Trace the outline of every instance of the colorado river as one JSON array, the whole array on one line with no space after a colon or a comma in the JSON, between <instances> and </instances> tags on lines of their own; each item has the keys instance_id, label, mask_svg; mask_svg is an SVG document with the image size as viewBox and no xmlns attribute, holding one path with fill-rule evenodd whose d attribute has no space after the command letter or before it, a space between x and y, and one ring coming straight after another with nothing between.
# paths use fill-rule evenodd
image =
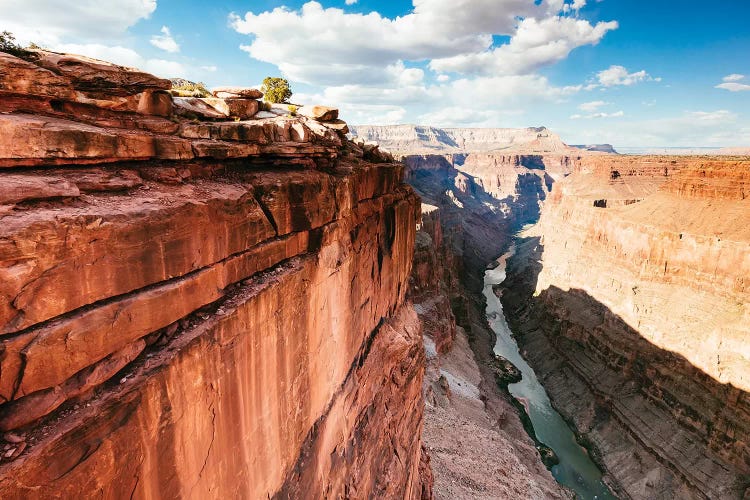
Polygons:
<instances>
[{"instance_id":1,"label":"colorado river","mask_svg":"<svg viewBox=\"0 0 750 500\"><path fill-rule=\"evenodd\" d=\"M574 434L562 418L552 406L545 390L538 380L533 370L522 357L504 316L501 303L493 291L492 286L503 282L506 274L506 260L513 254L509 252L498 260L500 265L494 269L485 271L484 292L487 302L487 316L490 326L498 337L494 352L512 362L522 373L522 381L507 386L511 394L525 406L539 441L552 449L558 456L560 463L551 467L551 472L558 482L576 492L578 498L583 500L615 498L602 481L602 473L591 460L586 450L577 443Z\"/></svg>"}]
</instances>

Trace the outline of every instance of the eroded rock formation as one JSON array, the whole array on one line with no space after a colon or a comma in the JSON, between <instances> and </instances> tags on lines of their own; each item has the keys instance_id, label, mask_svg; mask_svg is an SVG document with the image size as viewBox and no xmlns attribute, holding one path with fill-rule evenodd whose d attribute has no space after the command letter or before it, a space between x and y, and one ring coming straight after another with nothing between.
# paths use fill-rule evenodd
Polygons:
<instances>
[{"instance_id":1,"label":"eroded rock formation","mask_svg":"<svg viewBox=\"0 0 750 500\"><path fill-rule=\"evenodd\" d=\"M169 82L135 71L75 56L44 53L29 62L0 53L0 425L6 441L0 468L2 498L173 498L364 497L419 498L430 493L429 461L421 451L423 352L420 323L406 300L419 203L412 189L403 183L403 167L345 140L338 124L274 113L263 119L202 121L174 116Z\"/></svg>"},{"instance_id":2,"label":"eroded rock formation","mask_svg":"<svg viewBox=\"0 0 750 500\"><path fill-rule=\"evenodd\" d=\"M403 156L410 155L439 154L459 154L489 152L514 152L555 153L580 152L575 148L567 146L558 135L543 127L534 127L521 129L501 128L440 128L428 126L404 125L378 126L361 125L352 127L352 133L365 140L377 142L384 148Z\"/></svg>"},{"instance_id":3,"label":"eroded rock formation","mask_svg":"<svg viewBox=\"0 0 750 500\"><path fill-rule=\"evenodd\" d=\"M571 494L559 486L545 467L532 439L526 433L516 408L507 393L498 386L498 376L502 370L493 356L494 335L486 321L482 282L485 264L502 253L512 239L512 230L538 218L539 204L547 195L553 175L562 177L573 160L555 156L463 153L444 155L406 156L407 178L423 199L421 224L416 240L411 296L424 330L427 360L424 440L429 452L435 478L434 491L436 498L455 499L493 498L570 498Z\"/></svg>"},{"instance_id":4,"label":"eroded rock formation","mask_svg":"<svg viewBox=\"0 0 750 500\"><path fill-rule=\"evenodd\" d=\"M748 230L750 166L749 160L661 157L602 157L592 160L555 187L544 208L539 226L519 242L502 298L526 356L544 382L556 406L584 435L620 495L629 498L747 498L750 481L750 418L748 330L750 315L750 234Z\"/></svg>"}]
</instances>

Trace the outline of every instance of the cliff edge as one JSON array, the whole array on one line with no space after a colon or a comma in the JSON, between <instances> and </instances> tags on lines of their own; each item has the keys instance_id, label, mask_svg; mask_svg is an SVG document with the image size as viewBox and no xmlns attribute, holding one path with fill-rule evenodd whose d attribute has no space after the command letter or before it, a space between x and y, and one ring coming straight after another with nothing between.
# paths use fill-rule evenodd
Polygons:
<instances>
[{"instance_id":1,"label":"cliff edge","mask_svg":"<svg viewBox=\"0 0 750 500\"><path fill-rule=\"evenodd\" d=\"M346 125L329 112L293 116L277 109L258 113L257 94L199 99L172 97L169 82L138 71L82 57L40 51L27 61L0 52L0 424L5 441L0 469L2 498L251 498L368 497L417 498L430 495L429 463L421 451L423 352L419 321L406 299L419 206L418 196L403 181L403 167L372 148L366 151L345 139Z\"/></svg>"}]
</instances>

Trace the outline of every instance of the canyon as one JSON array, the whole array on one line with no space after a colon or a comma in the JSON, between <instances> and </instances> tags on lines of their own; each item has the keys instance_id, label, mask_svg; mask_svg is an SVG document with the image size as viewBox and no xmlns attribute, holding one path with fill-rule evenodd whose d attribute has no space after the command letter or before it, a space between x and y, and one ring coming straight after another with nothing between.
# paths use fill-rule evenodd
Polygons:
<instances>
[{"instance_id":1,"label":"canyon","mask_svg":"<svg viewBox=\"0 0 750 500\"><path fill-rule=\"evenodd\" d=\"M509 262L509 279L501 289L502 299L522 348L556 404L582 435L622 497L747 498L750 475L748 375L748 319L750 315L747 279L750 274L750 234L745 223L750 212L747 196L750 162L746 159L630 157L592 162L561 182L547 201L538 225L519 238L517 255Z\"/></svg>"},{"instance_id":2,"label":"canyon","mask_svg":"<svg viewBox=\"0 0 750 500\"><path fill-rule=\"evenodd\" d=\"M739 498L747 495L748 480L746 354L748 303L745 286L749 238L742 222L749 210L742 193L748 164L721 164L713 171L696 170L675 174L677 179L656 191L662 179L644 179L641 174L611 180L612 172L628 171L607 159L608 171L591 185L574 174L560 185L562 201L551 196L536 232L525 236L510 264L510 278L502 289L503 304L523 351L548 390L557 408L570 420L606 473L613 490L621 497Z\"/></svg>"},{"instance_id":3,"label":"canyon","mask_svg":"<svg viewBox=\"0 0 750 500\"><path fill-rule=\"evenodd\" d=\"M750 274L750 160L746 157L620 156L608 145L569 146L549 129L446 129L410 125L349 127L331 107L262 106L256 89L225 89L208 98L174 96L169 80L94 59L39 50L23 59L0 52L0 473L1 498L572 498L582 495L573 475L562 481L555 451L534 419L529 404L508 388L533 375L579 456L608 494L622 498L748 498L750 494L750 304L747 278ZM498 320L510 327L522 370L498 353Z\"/></svg>"},{"instance_id":4,"label":"canyon","mask_svg":"<svg viewBox=\"0 0 750 500\"><path fill-rule=\"evenodd\" d=\"M442 248L441 265L461 271L444 279L455 317L482 324L483 299L478 297L485 264L512 247L504 283L493 286L523 356L533 368L553 403L602 471L608 487L620 498L746 498L750 493L750 453L748 449L747 343L750 312L746 280L750 273L750 235L747 231L749 162L748 157L622 156L558 147L554 134L530 129L519 130L515 140L499 140L513 135L509 129L456 131L400 126L389 132L385 127L366 127L367 138L383 140L409 166L409 181L429 204L417 242L414 268L419 270L421 239ZM456 393L462 384L449 351L466 334L478 366L486 372L481 389L493 391L493 332L480 326L461 330L450 324L424 330L447 366L428 377L432 392ZM448 482L451 457L433 453L436 492ZM485 137L488 143L471 145L476 151L451 151L453 144L443 145L444 137ZM431 401L428 396L424 438L428 448L442 440L431 429ZM471 412L437 397L432 404L453 409L462 419ZM421 315L426 325L442 320L434 308ZM481 490L466 487L462 497L482 496ZM453 452L471 457L474 452L464 449ZM415 134L420 142L404 147ZM439 153L424 154L426 144ZM493 437L513 441L499 432Z\"/></svg>"}]
</instances>

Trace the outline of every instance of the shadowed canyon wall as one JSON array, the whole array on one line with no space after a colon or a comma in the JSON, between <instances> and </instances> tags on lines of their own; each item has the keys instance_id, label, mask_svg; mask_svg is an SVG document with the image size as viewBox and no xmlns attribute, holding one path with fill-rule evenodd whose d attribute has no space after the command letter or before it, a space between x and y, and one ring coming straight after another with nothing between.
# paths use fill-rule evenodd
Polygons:
<instances>
[{"instance_id":1,"label":"shadowed canyon wall","mask_svg":"<svg viewBox=\"0 0 750 500\"><path fill-rule=\"evenodd\" d=\"M511 261L502 293L504 307L525 354L545 384L557 408L582 433L616 491L624 498L743 498L750 494L750 396L748 392L750 320L750 234L747 223L750 212L750 161L742 159L639 157L615 158L596 158L555 186L544 207L539 225L524 234Z\"/></svg>"},{"instance_id":2,"label":"shadowed canyon wall","mask_svg":"<svg viewBox=\"0 0 750 500\"><path fill-rule=\"evenodd\" d=\"M99 61L43 52L30 62L0 53L0 425L5 440L0 471L1 498L284 498L365 497L418 498L430 495L429 461L420 446L423 415L422 385L425 361L420 322L406 300L420 200L403 180L403 166L345 140L342 125L282 114L246 119L179 118L166 81ZM241 99L226 104L256 110L259 106ZM217 99L192 102L193 109L203 109Z\"/></svg>"},{"instance_id":3,"label":"shadowed canyon wall","mask_svg":"<svg viewBox=\"0 0 750 500\"><path fill-rule=\"evenodd\" d=\"M501 289L505 312L523 351L547 389L555 406L579 433L579 438L605 472L605 480L622 498L742 498L748 495L750 460L748 448L749 404L747 385L748 291L750 239L747 229L749 161L742 158L638 157L592 154L513 153L504 151L404 157L409 169L408 180L429 204L421 230L431 237L418 234L415 261L418 287L430 289L426 282L439 280L453 308L450 319L438 315L439 298L413 295L428 338L426 445L441 447L433 455L436 495L448 490L446 497L477 495L485 485L469 476L462 489L450 485L466 476L448 466L458 456L471 457L478 452L447 446L432 429L446 426L432 415L459 406L457 393L465 387L465 362L450 354L465 333L485 384L477 383L486 414L493 371L489 354L493 334L479 326L483 305L474 301L486 263L516 241L516 255L509 261L507 282ZM539 223L515 239L512 233L539 219ZM456 270L436 277L441 265ZM457 414L472 414L463 406Z\"/></svg>"},{"instance_id":4,"label":"shadowed canyon wall","mask_svg":"<svg viewBox=\"0 0 750 500\"><path fill-rule=\"evenodd\" d=\"M558 485L544 465L534 443L525 431L520 417L508 394L499 387L508 374L508 367L493 356L494 334L486 321L484 297L482 293L484 269L487 263L502 253L511 241L514 228L537 219L541 200L545 199L553 176L563 177L575 160L563 155L557 156L460 153L446 155L406 156L407 180L422 197L422 222L417 233L410 295L423 326L427 359L424 440L433 466L435 498L450 499L499 498L570 498L572 494Z\"/></svg>"}]
</instances>

